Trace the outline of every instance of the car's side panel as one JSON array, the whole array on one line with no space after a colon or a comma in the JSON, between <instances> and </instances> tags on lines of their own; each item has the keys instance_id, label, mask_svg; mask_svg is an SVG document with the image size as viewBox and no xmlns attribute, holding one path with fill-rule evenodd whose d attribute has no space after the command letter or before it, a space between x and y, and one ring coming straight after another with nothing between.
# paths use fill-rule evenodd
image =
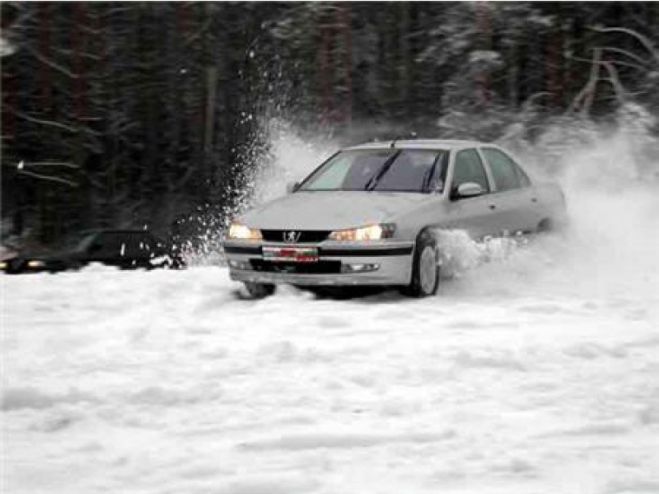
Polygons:
<instances>
[{"instance_id":1,"label":"car's side panel","mask_svg":"<svg viewBox=\"0 0 659 494\"><path fill-rule=\"evenodd\" d=\"M395 236L396 238L415 241L418 234L426 227L446 227L447 211L445 197L441 194L435 193L427 194L427 199L414 208L401 213L392 217L391 221L397 225Z\"/></svg>"},{"instance_id":2,"label":"car's side panel","mask_svg":"<svg viewBox=\"0 0 659 494\"><path fill-rule=\"evenodd\" d=\"M456 159L459 152L475 148L454 150L450 163L445 198L446 202L444 227L451 229L465 229L474 238L479 238L496 233L492 221L496 205L494 196L488 192L481 196L468 198L450 199L450 192L455 185L456 167ZM489 188L492 189L492 179L480 155L481 163L485 172Z\"/></svg>"},{"instance_id":3,"label":"car's side panel","mask_svg":"<svg viewBox=\"0 0 659 494\"><path fill-rule=\"evenodd\" d=\"M455 229L465 229L471 236L476 239L491 235L495 235L497 231L494 227L493 216L495 209L495 202L491 194L486 194L476 197L462 199L450 202L447 207L447 215L446 228Z\"/></svg>"},{"instance_id":4,"label":"car's side panel","mask_svg":"<svg viewBox=\"0 0 659 494\"><path fill-rule=\"evenodd\" d=\"M496 228L497 234L503 235L512 234L519 232L529 232L534 231L539 221L537 209L533 200L537 195L532 187L526 187L500 192L495 192L493 195L496 201L496 209L492 218L493 226Z\"/></svg>"},{"instance_id":5,"label":"car's side panel","mask_svg":"<svg viewBox=\"0 0 659 494\"><path fill-rule=\"evenodd\" d=\"M539 183L534 186L535 196L537 200L534 206L534 210L537 220L537 226L544 221L549 221L554 227L559 227L567 223L567 214L565 198L559 186L552 183Z\"/></svg>"},{"instance_id":6,"label":"car's side panel","mask_svg":"<svg viewBox=\"0 0 659 494\"><path fill-rule=\"evenodd\" d=\"M521 167L504 151L494 146L486 146L478 148L493 183L493 190L492 194L495 207L492 218L493 226L498 234L512 234L518 232L530 232L535 230L539 221L537 205L538 201L537 192L534 186L525 181L526 177L522 177L517 171ZM511 170L517 178L517 183L514 189L499 190L497 185L495 172L490 161L492 151L499 153L509 160L512 166Z\"/></svg>"}]
</instances>

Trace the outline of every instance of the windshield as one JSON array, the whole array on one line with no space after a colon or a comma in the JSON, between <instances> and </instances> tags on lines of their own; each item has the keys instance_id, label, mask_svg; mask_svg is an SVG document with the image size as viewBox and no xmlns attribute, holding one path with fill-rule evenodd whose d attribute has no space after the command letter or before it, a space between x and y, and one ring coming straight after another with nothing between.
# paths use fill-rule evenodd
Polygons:
<instances>
[{"instance_id":1,"label":"windshield","mask_svg":"<svg viewBox=\"0 0 659 494\"><path fill-rule=\"evenodd\" d=\"M448 157L448 152L443 150L393 149L370 149L368 150L353 150L340 152L331 158L304 181L298 190L311 191L362 191L367 190L401 192L427 192L435 190L442 191Z\"/></svg>"}]
</instances>

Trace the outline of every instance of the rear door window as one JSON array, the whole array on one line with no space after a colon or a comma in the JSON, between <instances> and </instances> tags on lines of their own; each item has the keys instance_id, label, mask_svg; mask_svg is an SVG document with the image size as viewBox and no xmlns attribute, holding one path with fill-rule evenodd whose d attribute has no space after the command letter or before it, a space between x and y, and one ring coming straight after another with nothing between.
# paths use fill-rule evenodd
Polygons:
<instances>
[{"instance_id":1,"label":"rear door window","mask_svg":"<svg viewBox=\"0 0 659 494\"><path fill-rule=\"evenodd\" d=\"M500 150L493 148L484 148L482 151L491 169L497 191L505 191L519 188L531 184L528 178L511 158Z\"/></svg>"},{"instance_id":2,"label":"rear door window","mask_svg":"<svg viewBox=\"0 0 659 494\"><path fill-rule=\"evenodd\" d=\"M461 184L470 182L479 184L485 192L489 192L489 186L486 173L479 155L475 149L467 149L458 152L456 156L453 175L451 192L454 193Z\"/></svg>"}]
</instances>

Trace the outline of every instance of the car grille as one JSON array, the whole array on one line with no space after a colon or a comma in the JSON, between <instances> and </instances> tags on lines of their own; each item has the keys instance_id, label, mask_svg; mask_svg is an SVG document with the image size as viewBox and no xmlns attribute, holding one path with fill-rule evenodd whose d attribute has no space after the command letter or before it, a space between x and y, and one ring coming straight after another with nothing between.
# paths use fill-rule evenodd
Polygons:
<instances>
[{"instance_id":1,"label":"car grille","mask_svg":"<svg viewBox=\"0 0 659 494\"><path fill-rule=\"evenodd\" d=\"M294 243L317 243L326 240L331 231L301 230L261 230L262 235L264 240L274 242L285 242L285 234L293 231L300 234L299 239Z\"/></svg>"},{"instance_id":2,"label":"car grille","mask_svg":"<svg viewBox=\"0 0 659 494\"><path fill-rule=\"evenodd\" d=\"M284 262L274 262L257 259L252 259L250 262L253 270L264 272L275 272L295 274L336 274L341 273L341 261L321 261L310 263Z\"/></svg>"}]
</instances>

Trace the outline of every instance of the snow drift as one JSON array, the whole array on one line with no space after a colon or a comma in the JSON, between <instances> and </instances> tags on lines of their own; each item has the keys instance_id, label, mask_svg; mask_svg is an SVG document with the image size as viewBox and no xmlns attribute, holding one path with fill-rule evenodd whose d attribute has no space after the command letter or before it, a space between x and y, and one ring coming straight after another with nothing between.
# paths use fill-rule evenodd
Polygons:
<instances>
[{"instance_id":1,"label":"snow drift","mask_svg":"<svg viewBox=\"0 0 659 494\"><path fill-rule=\"evenodd\" d=\"M93 266L80 273L2 277L2 492L89 494L94 492L258 494L363 492L376 493L541 493L646 494L659 491L659 390L657 386L659 337L658 184L635 174L623 131L564 149L555 168L566 189L572 222L566 231L525 240L511 239L476 245L458 231L451 234L454 276L443 280L438 297L411 301L392 292L344 301L314 299L310 294L284 287L276 296L257 302L241 300L225 269L209 266L180 271L124 272ZM263 171L265 183L282 184L308 172L318 161L318 149L301 152L300 142L284 135L278 144L274 169Z\"/></svg>"}]
</instances>

